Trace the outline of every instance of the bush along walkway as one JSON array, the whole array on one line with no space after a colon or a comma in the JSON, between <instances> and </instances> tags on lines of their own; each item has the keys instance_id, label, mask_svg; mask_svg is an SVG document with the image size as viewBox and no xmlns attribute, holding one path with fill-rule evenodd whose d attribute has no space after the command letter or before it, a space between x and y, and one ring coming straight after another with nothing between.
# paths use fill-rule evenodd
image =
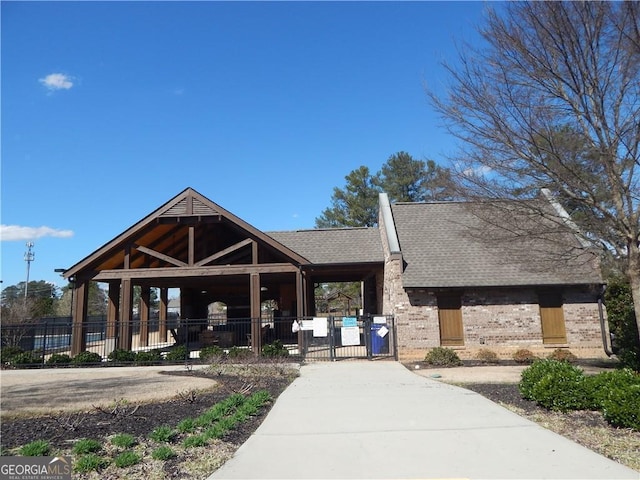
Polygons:
<instances>
[{"instance_id":1,"label":"bush along walkway","mask_svg":"<svg viewBox=\"0 0 640 480\"><path fill-rule=\"evenodd\" d=\"M228 434L260 414L273 399L267 390L260 390L250 395L235 392L196 417L185 418L176 425L164 425L157 427L143 438L124 433L117 434L103 440L87 438L76 440L70 449L64 451L54 450L46 441L38 440L3 454L16 454L26 456L72 456L74 478L83 479L120 478L206 478L229 458L239 445L226 444L223 440Z\"/></svg>"},{"instance_id":2,"label":"bush along walkway","mask_svg":"<svg viewBox=\"0 0 640 480\"><path fill-rule=\"evenodd\" d=\"M588 376L578 367L567 362L550 359L536 361L529 367L523 371L519 389L525 399L532 400L541 406L553 411L566 412L573 410L585 410L600 411L606 421L614 427L627 428L640 431L640 374L628 369L624 369Z\"/></svg>"}]
</instances>

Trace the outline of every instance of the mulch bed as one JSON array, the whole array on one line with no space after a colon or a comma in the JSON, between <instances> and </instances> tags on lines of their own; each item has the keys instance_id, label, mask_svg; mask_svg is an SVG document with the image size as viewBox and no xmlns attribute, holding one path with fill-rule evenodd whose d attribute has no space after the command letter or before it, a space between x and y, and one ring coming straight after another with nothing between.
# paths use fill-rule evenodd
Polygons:
<instances>
[{"instance_id":1,"label":"mulch bed","mask_svg":"<svg viewBox=\"0 0 640 480\"><path fill-rule=\"evenodd\" d=\"M138 437L145 437L157 427L165 425L174 427L185 418L198 416L233 393L244 391L249 385L252 393L261 390L267 390L275 400L290 383L289 379L282 377L262 377L247 379L229 375L210 375L219 383L219 387L210 392L185 392L168 401L136 404L123 402L116 402L108 408L103 408L71 413L63 412L32 418L3 419L0 429L0 442L2 451L20 446L35 440L46 440L54 448L69 448L75 440L85 438L100 440L119 433L126 433ZM265 418L263 413L242 424L242 428L233 430L225 437L225 441L237 444L243 443ZM193 371L190 375L207 376L202 373Z\"/></svg>"}]
</instances>

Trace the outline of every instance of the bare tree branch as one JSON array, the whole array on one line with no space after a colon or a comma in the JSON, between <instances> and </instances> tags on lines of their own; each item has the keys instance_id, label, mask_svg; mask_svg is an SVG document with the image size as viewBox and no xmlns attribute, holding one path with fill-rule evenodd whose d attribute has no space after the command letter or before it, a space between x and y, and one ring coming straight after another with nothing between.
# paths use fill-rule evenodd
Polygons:
<instances>
[{"instance_id":1,"label":"bare tree branch","mask_svg":"<svg viewBox=\"0 0 640 480\"><path fill-rule=\"evenodd\" d=\"M487 12L486 24L480 31L485 43L479 46L465 45L460 50L460 65L445 65L450 77L448 92L442 98L429 91L429 97L451 133L463 141L463 147L452 163L460 194L476 200L496 199L493 215L482 220L496 243L526 245L526 238L543 239L550 252L556 253L566 235L581 235L584 242L568 243L562 254L566 259L589 259L595 248L625 259L627 276L631 285L637 320L640 324L640 179L638 173L640 159L640 2L510 2ZM547 188L571 215L571 223L555 209L534 200L542 188ZM521 219L528 217L541 219L535 229ZM505 208L504 199L516 201L517 208Z\"/></svg>"}]
</instances>

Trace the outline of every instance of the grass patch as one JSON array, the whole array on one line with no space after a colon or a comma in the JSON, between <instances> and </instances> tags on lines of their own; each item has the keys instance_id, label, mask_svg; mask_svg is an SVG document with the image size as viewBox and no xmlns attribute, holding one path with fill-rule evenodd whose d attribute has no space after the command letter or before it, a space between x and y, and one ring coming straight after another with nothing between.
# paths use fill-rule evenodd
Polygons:
<instances>
[{"instance_id":1,"label":"grass patch","mask_svg":"<svg viewBox=\"0 0 640 480\"><path fill-rule=\"evenodd\" d=\"M206 445L208 438L204 433L200 435L193 435L186 438L183 442L183 447L188 448L201 447Z\"/></svg>"},{"instance_id":2,"label":"grass patch","mask_svg":"<svg viewBox=\"0 0 640 480\"><path fill-rule=\"evenodd\" d=\"M100 451L103 445L98 441L93 439L80 439L73 445L72 451L75 455L79 455L93 453Z\"/></svg>"},{"instance_id":3,"label":"grass patch","mask_svg":"<svg viewBox=\"0 0 640 480\"><path fill-rule=\"evenodd\" d=\"M136 444L136 439L132 435L121 433L123 434L118 434L112 437L110 441L112 445L122 448L130 448Z\"/></svg>"},{"instance_id":4,"label":"grass patch","mask_svg":"<svg viewBox=\"0 0 640 480\"><path fill-rule=\"evenodd\" d=\"M50 446L48 442L44 440L37 440L27 444L23 446L19 449L20 455L25 456L48 456L50 452Z\"/></svg>"},{"instance_id":5,"label":"grass patch","mask_svg":"<svg viewBox=\"0 0 640 480\"><path fill-rule=\"evenodd\" d=\"M149 436L149 438L157 442L162 443L172 443L175 439L177 432L173 429L167 425L163 425L153 430Z\"/></svg>"},{"instance_id":6,"label":"grass patch","mask_svg":"<svg viewBox=\"0 0 640 480\"><path fill-rule=\"evenodd\" d=\"M153 459L165 461L172 458L176 457L177 455L173 449L167 446L161 446L153 451L151 455Z\"/></svg>"},{"instance_id":7,"label":"grass patch","mask_svg":"<svg viewBox=\"0 0 640 480\"><path fill-rule=\"evenodd\" d=\"M114 460L115 465L120 468L124 468L132 466L142 461L142 456L136 452L130 451L126 451L117 455Z\"/></svg>"},{"instance_id":8,"label":"grass patch","mask_svg":"<svg viewBox=\"0 0 640 480\"><path fill-rule=\"evenodd\" d=\"M87 473L93 471L97 471L101 470L105 468L110 464L109 460L98 455L94 453L91 453L80 456L75 462L74 467L74 471L78 473Z\"/></svg>"}]
</instances>

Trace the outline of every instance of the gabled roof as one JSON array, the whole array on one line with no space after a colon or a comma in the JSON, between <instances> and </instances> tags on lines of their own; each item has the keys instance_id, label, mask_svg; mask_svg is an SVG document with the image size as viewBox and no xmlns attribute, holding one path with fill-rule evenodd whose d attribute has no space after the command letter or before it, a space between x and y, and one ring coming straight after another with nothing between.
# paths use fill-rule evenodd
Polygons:
<instances>
[{"instance_id":1,"label":"gabled roof","mask_svg":"<svg viewBox=\"0 0 640 480\"><path fill-rule=\"evenodd\" d=\"M64 272L64 277L68 278L84 270L96 270L122 268L125 246L132 245L134 249L138 249L137 262L142 262L143 253L155 254L154 262L175 263L175 259L185 256L188 249L189 231L186 226L200 224L202 237L210 237L218 225L223 225L233 238L251 238L295 264L304 265L310 263L307 259L213 202L191 188L186 189L94 252ZM243 246L239 246L232 251L236 256Z\"/></svg>"},{"instance_id":2,"label":"gabled roof","mask_svg":"<svg viewBox=\"0 0 640 480\"><path fill-rule=\"evenodd\" d=\"M274 232L268 232L269 236L309 260L313 264L322 265L358 263L384 263L384 256L379 229L372 227L355 228L320 229Z\"/></svg>"},{"instance_id":3,"label":"gabled roof","mask_svg":"<svg viewBox=\"0 0 640 480\"><path fill-rule=\"evenodd\" d=\"M591 262L577 261L570 265L556 264L556 268L542 267L537 257L526 251L515 252L504 246L485 241L477 235L483 228L482 220L465 202L442 202L438 203L400 203L392 205L392 212L402 254L406 267L403 274L403 287L408 288L456 288L478 286L549 286L567 284L597 284L602 282L600 273ZM567 241L578 241L574 238Z\"/></svg>"}]
</instances>

